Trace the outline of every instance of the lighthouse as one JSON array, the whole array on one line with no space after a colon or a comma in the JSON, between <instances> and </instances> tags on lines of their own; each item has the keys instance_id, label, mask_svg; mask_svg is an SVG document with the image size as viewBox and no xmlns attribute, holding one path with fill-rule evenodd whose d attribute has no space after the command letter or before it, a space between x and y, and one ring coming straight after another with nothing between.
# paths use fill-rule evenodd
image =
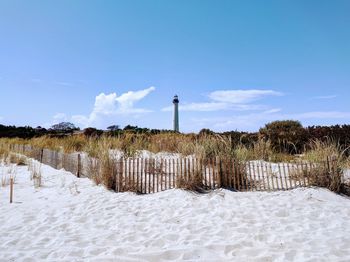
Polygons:
<instances>
[{"instance_id":1,"label":"lighthouse","mask_svg":"<svg viewBox=\"0 0 350 262\"><path fill-rule=\"evenodd\" d=\"M179 132L179 115L178 108L179 100L177 95L175 95L173 100L174 108L174 112L173 127L175 132Z\"/></svg>"}]
</instances>

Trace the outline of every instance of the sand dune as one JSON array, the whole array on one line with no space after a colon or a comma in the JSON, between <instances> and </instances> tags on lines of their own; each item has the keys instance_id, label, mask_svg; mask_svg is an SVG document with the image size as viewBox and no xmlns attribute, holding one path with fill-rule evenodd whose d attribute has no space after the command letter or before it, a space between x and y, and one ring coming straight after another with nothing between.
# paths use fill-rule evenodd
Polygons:
<instances>
[{"instance_id":1,"label":"sand dune","mask_svg":"<svg viewBox=\"0 0 350 262\"><path fill-rule=\"evenodd\" d=\"M27 167L16 167L15 203L9 205L8 198L9 186L0 188L0 261L188 261L350 261L350 199L335 194L324 189L299 189L271 193L263 192L237 193L224 190L218 190L208 194L200 195L180 190L172 190L150 195L136 195L132 193L115 193L107 191L101 186L94 185L92 181L86 178L79 179L67 172L55 170L47 166L42 166L43 188L34 188ZM0 166L0 176L7 176L8 167Z\"/></svg>"}]
</instances>

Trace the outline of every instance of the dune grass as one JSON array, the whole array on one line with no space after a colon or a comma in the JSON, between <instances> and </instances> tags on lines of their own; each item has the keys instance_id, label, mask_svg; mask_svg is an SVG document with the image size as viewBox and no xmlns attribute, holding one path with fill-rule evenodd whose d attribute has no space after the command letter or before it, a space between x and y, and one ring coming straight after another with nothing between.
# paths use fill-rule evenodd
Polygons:
<instances>
[{"instance_id":1,"label":"dune grass","mask_svg":"<svg viewBox=\"0 0 350 262\"><path fill-rule=\"evenodd\" d=\"M241 161L257 160L258 159L273 162L288 162L296 159L293 155L275 152L269 140L259 139L254 143L248 144L238 143L234 144L229 136L214 134L206 134L202 135L190 134L163 133L159 134L136 134L127 132L118 136L104 136L97 138L91 138L81 135L69 136L62 138L55 138L45 136L26 140L16 138L12 139L4 138L0 139L0 155L9 155L9 144L27 144L37 148L43 148L61 151L65 153L80 152L85 152L90 156L100 158L102 150L118 150L122 152L125 157L132 157L137 155L140 150L147 150L153 153L165 152L178 153L184 156L193 155L198 158L203 159L209 159L217 157L234 157ZM305 150L302 158L311 162L323 161L328 157L345 159L345 153L348 148L343 148L338 144L331 140L324 141L316 140L311 140Z\"/></svg>"}]
</instances>

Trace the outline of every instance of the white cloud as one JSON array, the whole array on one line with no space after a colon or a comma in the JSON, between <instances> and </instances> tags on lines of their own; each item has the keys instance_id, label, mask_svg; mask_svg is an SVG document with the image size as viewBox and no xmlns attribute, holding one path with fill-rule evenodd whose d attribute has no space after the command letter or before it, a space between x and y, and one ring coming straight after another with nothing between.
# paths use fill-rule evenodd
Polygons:
<instances>
[{"instance_id":1,"label":"white cloud","mask_svg":"<svg viewBox=\"0 0 350 262\"><path fill-rule=\"evenodd\" d=\"M280 96L283 94L282 93L271 90L257 90L253 89L251 90L221 90L215 91L209 94L209 98L210 98L214 101L224 102L232 104L245 104L253 102L257 100L259 100L267 96Z\"/></svg>"},{"instance_id":2,"label":"white cloud","mask_svg":"<svg viewBox=\"0 0 350 262\"><path fill-rule=\"evenodd\" d=\"M63 122L65 122L69 121L69 117L64 113L56 113L53 117L51 121L49 122L42 123L39 125L46 128L50 128L53 125Z\"/></svg>"},{"instance_id":3,"label":"white cloud","mask_svg":"<svg viewBox=\"0 0 350 262\"><path fill-rule=\"evenodd\" d=\"M67 87L71 87L75 85L73 83L65 82L57 81L55 82L54 83L54 84L63 86Z\"/></svg>"},{"instance_id":4,"label":"white cloud","mask_svg":"<svg viewBox=\"0 0 350 262\"><path fill-rule=\"evenodd\" d=\"M53 124L56 124L62 122L69 120L68 119L67 115L63 113L57 113L53 118Z\"/></svg>"},{"instance_id":5,"label":"white cloud","mask_svg":"<svg viewBox=\"0 0 350 262\"><path fill-rule=\"evenodd\" d=\"M98 126L102 127L103 123L108 121L108 119L113 118L117 116L136 116L140 114L146 113L151 111L146 109L140 108L135 108L134 104L146 97L150 93L155 90L155 87L151 87L146 89L138 91L130 91L119 96L115 93L107 94L102 93L97 96L96 95L94 107L92 111L88 116L82 115L76 115L72 116L72 121L76 123L85 127L90 126Z\"/></svg>"},{"instance_id":6,"label":"white cloud","mask_svg":"<svg viewBox=\"0 0 350 262\"><path fill-rule=\"evenodd\" d=\"M192 119L192 126L196 126L199 131L202 128L210 126L211 129L221 131L231 130L252 131L257 131L259 127L263 127L266 123L277 120L287 120L285 119L299 120L303 121L307 125L321 124L323 125L327 123L330 124L336 124L339 119L346 120L350 120L350 112L330 111L320 111L289 114L281 113L279 109L272 109L264 112L258 113L243 114L226 117L200 118ZM334 119L338 119L335 122Z\"/></svg>"},{"instance_id":7,"label":"white cloud","mask_svg":"<svg viewBox=\"0 0 350 262\"><path fill-rule=\"evenodd\" d=\"M333 99L337 97L337 95L328 95L324 96L316 96L311 99L317 99L321 100L328 99Z\"/></svg>"},{"instance_id":8,"label":"white cloud","mask_svg":"<svg viewBox=\"0 0 350 262\"><path fill-rule=\"evenodd\" d=\"M181 111L211 111L226 110L228 106L226 103L206 102L202 102L204 103L194 103L184 104L180 104L179 109ZM173 106L170 106L163 108L162 111L171 111L173 110Z\"/></svg>"},{"instance_id":9,"label":"white cloud","mask_svg":"<svg viewBox=\"0 0 350 262\"><path fill-rule=\"evenodd\" d=\"M208 98L212 101L206 102L179 104L179 111L198 111L203 112L226 110L246 111L251 110L265 110L267 106L250 103L259 100L267 96L280 96L284 94L276 91L270 90L219 90L209 93ZM174 107L170 106L162 109L162 111L172 111Z\"/></svg>"},{"instance_id":10,"label":"white cloud","mask_svg":"<svg viewBox=\"0 0 350 262\"><path fill-rule=\"evenodd\" d=\"M296 114L291 114L290 116L294 117L296 119L332 119L336 118L337 119L350 118L350 112L329 111L328 112L324 111L316 111L314 112L308 112Z\"/></svg>"},{"instance_id":11,"label":"white cloud","mask_svg":"<svg viewBox=\"0 0 350 262\"><path fill-rule=\"evenodd\" d=\"M224 110L249 111L250 110L261 110L266 109L266 106L262 105L246 104L234 104L215 102L204 102L202 103L192 103L180 105L179 108L180 111L189 111L206 112ZM162 109L162 111L171 111L173 110L173 106L169 106Z\"/></svg>"},{"instance_id":12,"label":"white cloud","mask_svg":"<svg viewBox=\"0 0 350 262\"><path fill-rule=\"evenodd\" d=\"M130 91L121 95L121 96L114 98L118 102L119 106L120 113L128 113L126 114L135 113L139 113L150 112L147 110L143 109L139 109L133 108L133 104L147 96L148 94L155 90L155 87L151 87L149 88L144 90L138 91Z\"/></svg>"},{"instance_id":13,"label":"white cloud","mask_svg":"<svg viewBox=\"0 0 350 262\"><path fill-rule=\"evenodd\" d=\"M266 114L272 114L280 112L282 110L279 108L272 108L274 109L267 110L262 113Z\"/></svg>"}]
</instances>

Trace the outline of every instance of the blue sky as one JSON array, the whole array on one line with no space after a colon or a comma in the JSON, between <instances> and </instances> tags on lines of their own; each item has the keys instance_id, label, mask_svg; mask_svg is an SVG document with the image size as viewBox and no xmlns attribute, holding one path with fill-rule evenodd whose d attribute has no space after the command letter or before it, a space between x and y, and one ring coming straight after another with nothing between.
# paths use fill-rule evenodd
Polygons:
<instances>
[{"instance_id":1,"label":"blue sky","mask_svg":"<svg viewBox=\"0 0 350 262\"><path fill-rule=\"evenodd\" d=\"M172 96L178 93L180 100L180 130L186 132L197 131L204 127L219 131L228 130L240 130L255 131L268 122L280 119L296 119L307 125L350 124L350 112L350 1L326 0L226 1L187 0L73 1L32 1L0 0L0 123L4 124L49 126L60 121L71 121L81 127L92 126L104 129L111 124L125 125L130 124L153 128L172 128Z\"/></svg>"}]
</instances>

